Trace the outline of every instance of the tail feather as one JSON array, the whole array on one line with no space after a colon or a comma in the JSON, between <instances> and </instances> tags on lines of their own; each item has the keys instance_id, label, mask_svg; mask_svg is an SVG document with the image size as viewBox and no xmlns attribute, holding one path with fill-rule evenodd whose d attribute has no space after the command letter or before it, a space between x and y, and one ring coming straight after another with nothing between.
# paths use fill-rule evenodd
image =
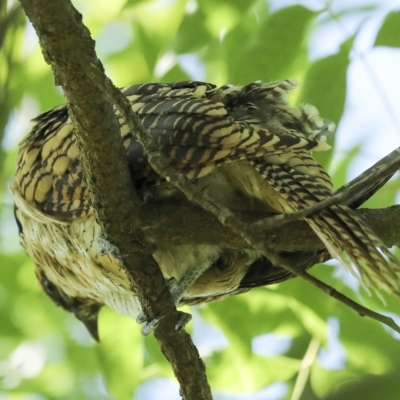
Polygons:
<instances>
[{"instance_id":1,"label":"tail feather","mask_svg":"<svg viewBox=\"0 0 400 400\"><path fill-rule=\"evenodd\" d=\"M391 252L385 248L381 242L365 224L359 225L359 218L355 215L350 214L342 219L342 217L334 218L325 216L326 212L324 212L307 221L327 247L331 254L342 262L347 269L361 282L368 292L370 287L375 293L379 294L376 287L376 283L387 291L398 294L400 294L399 285L399 276L397 276L399 269L393 267L398 266L398 262ZM343 207L340 213L350 211Z\"/></svg>"},{"instance_id":2,"label":"tail feather","mask_svg":"<svg viewBox=\"0 0 400 400\"><path fill-rule=\"evenodd\" d=\"M380 297L378 287L400 296L400 263L366 224L347 205L334 205L316 214L305 218L307 222L323 242L333 257L339 259L350 272L360 280L366 289L370 288ZM325 184L326 174L314 172L319 169L324 171L306 152L293 155L288 154L285 162L280 165L265 164L262 159L251 162L263 177L284 199L285 207L278 211L291 212L310 207L332 195L330 188ZM304 156L304 163L298 165L298 160ZM313 171L311 175L304 173L305 166L307 170ZM296 164L291 160L296 157ZM314 171L309 167L312 163Z\"/></svg>"},{"instance_id":3,"label":"tail feather","mask_svg":"<svg viewBox=\"0 0 400 400\"><path fill-rule=\"evenodd\" d=\"M360 260L370 267L361 269L365 273L363 276L371 282L379 281L382 286L387 290L400 294L400 269L395 267L400 263L396 257L385 247L381 241L367 225L350 210L343 206L335 206L341 211L336 214L342 221L349 228L353 238L353 243L357 243L356 249L360 252ZM352 249L352 247L347 246L343 248L348 254Z\"/></svg>"}]
</instances>

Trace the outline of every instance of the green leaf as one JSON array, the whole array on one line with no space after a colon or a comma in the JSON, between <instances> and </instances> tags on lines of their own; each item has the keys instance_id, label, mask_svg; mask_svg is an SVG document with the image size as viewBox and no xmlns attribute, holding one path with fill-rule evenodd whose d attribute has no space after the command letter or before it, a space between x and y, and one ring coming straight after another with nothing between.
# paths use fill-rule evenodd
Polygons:
<instances>
[{"instance_id":1,"label":"green leaf","mask_svg":"<svg viewBox=\"0 0 400 400\"><path fill-rule=\"evenodd\" d=\"M200 7L207 7L205 8L210 9L214 8L218 5L228 6L236 8L237 10L241 12L245 12L250 8L251 8L256 1L254 0L219 0L218 3L213 0L202 0L199 4Z\"/></svg>"},{"instance_id":2,"label":"green leaf","mask_svg":"<svg viewBox=\"0 0 400 400\"><path fill-rule=\"evenodd\" d=\"M261 389L275 382L290 380L299 370L301 361L283 356L268 358L250 354L246 356L232 346L206 362L209 366L207 373L210 383L214 390L224 391L228 393L250 393ZM214 363L220 368L211 368Z\"/></svg>"},{"instance_id":3,"label":"green leaf","mask_svg":"<svg viewBox=\"0 0 400 400\"><path fill-rule=\"evenodd\" d=\"M295 337L303 332L302 327L298 320L293 317L293 311L286 297L272 290L265 288L259 288L240 296L229 298L224 301L199 308L201 315L209 322L219 327L233 346L240 346L244 352L251 352L251 341L253 337L269 332L277 332L286 334L292 337ZM245 318L247 324L237 324L241 318Z\"/></svg>"},{"instance_id":4,"label":"green leaf","mask_svg":"<svg viewBox=\"0 0 400 400\"><path fill-rule=\"evenodd\" d=\"M391 400L397 400L399 396L398 392L399 384L399 377L398 372L400 367L398 364L391 374L379 376L367 376L359 377L356 382L352 381L341 385L337 387L337 392L326 398L326 400L340 400L344 399L361 400L374 400L378 399ZM397 352L397 358L400 356Z\"/></svg>"},{"instance_id":5,"label":"green leaf","mask_svg":"<svg viewBox=\"0 0 400 400\"><path fill-rule=\"evenodd\" d=\"M349 63L349 53L352 47L353 41L353 37L342 44L339 53L314 62L310 67L301 86L301 92L299 98L300 103L307 103L312 104L317 107L321 116L332 121L337 125L342 115L344 110L347 82L347 70ZM323 165L327 168L332 158L332 150L330 151L314 153L315 158ZM332 136L328 142L334 146L334 137Z\"/></svg>"},{"instance_id":6,"label":"green leaf","mask_svg":"<svg viewBox=\"0 0 400 400\"><path fill-rule=\"evenodd\" d=\"M343 114L347 84L346 81L347 70L349 63L349 53L352 47L353 41L353 37L342 44L339 53L314 62L310 67L301 86L300 102L309 103L315 105L323 117L331 120L337 124Z\"/></svg>"},{"instance_id":7,"label":"green leaf","mask_svg":"<svg viewBox=\"0 0 400 400\"><path fill-rule=\"evenodd\" d=\"M376 37L374 45L377 46L381 46L400 47L400 11L395 11L389 13L386 17Z\"/></svg>"},{"instance_id":8,"label":"green leaf","mask_svg":"<svg viewBox=\"0 0 400 400\"><path fill-rule=\"evenodd\" d=\"M348 169L352 162L354 157L358 154L360 150L360 146L356 146L345 154L337 164L334 172L330 174L335 188L336 190L348 182L347 177L347 173Z\"/></svg>"},{"instance_id":9,"label":"green leaf","mask_svg":"<svg viewBox=\"0 0 400 400\"><path fill-rule=\"evenodd\" d=\"M310 382L313 390L316 395L320 398L324 398L328 395L335 392L338 386L343 382L353 381L360 376L359 374L346 370L327 370L321 367L317 361L312 367L310 374ZM352 397L348 397L349 399L353 399ZM348 399L345 396L344 399Z\"/></svg>"},{"instance_id":10,"label":"green leaf","mask_svg":"<svg viewBox=\"0 0 400 400\"><path fill-rule=\"evenodd\" d=\"M99 324L99 331L101 343L96 348L99 358L101 367L105 377L107 387L114 398L124 400L131 400L135 389L141 381L141 374L143 366L143 340L138 326L132 319L119 316L111 309L106 308L100 313Z\"/></svg>"},{"instance_id":11,"label":"green leaf","mask_svg":"<svg viewBox=\"0 0 400 400\"><path fill-rule=\"evenodd\" d=\"M309 24L317 14L301 6L295 6L280 10L253 28L252 35L243 35L243 31L232 32L226 39L230 48L229 56L229 81L241 84L261 79L267 81L289 78L294 71L294 64L300 56L305 61L306 50L304 43L308 33Z\"/></svg>"},{"instance_id":12,"label":"green leaf","mask_svg":"<svg viewBox=\"0 0 400 400\"><path fill-rule=\"evenodd\" d=\"M187 16L187 17L183 19L176 36L174 40L174 46L175 50L178 54L196 51L200 50L203 47L209 45L213 38L208 29L206 28L205 23L207 16L201 9L196 12Z\"/></svg>"}]
</instances>

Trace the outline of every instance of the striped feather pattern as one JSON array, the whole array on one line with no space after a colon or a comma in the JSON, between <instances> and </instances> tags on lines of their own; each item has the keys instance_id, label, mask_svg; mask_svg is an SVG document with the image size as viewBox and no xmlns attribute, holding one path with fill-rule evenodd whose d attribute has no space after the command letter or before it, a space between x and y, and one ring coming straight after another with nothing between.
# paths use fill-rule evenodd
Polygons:
<instances>
[{"instance_id":1,"label":"striped feather pattern","mask_svg":"<svg viewBox=\"0 0 400 400\"><path fill-rule=\"evenodd\" d=\"M175 167L188 178L196 182L200 189L230 209L258 209L288 212L309 207L331 196L333 189L329 174L311 158L311 152L329 149L325 138L333 131L334 125L320 117L314 106L291 107L287 101L288 93L298 84L293 79L265 84L257 82L244 86L225 85L219 88L211 84L202 82L153 83L129 86L121 89L146 129ZM101 304L107 304L120 313L136 317L140 310L140 305L116 259L107 254L101 255L98 239L100 228L96 222L79 160L79 151L67 107L59 106L39 116L33 129L20 143L15 179L11 188L16 204L16 216L21 232L21 243L36 265L38 277L44 289L53 284L54 291L45 290L55 303L72 312L93 330L92 310L96 315ZM180 280L188 271L202 264L210 267L184 293L181 304L196 304L243 292L257 286L275 283L290 278L291 274L253 250L222 249L217 245L186 245L161 247L154 255L166 279ZM349 207L357 207L377 190L384 182L377 182L346 205L333 206L306 219L325 244L331 255L337 257L350 269L352 261L366 285L375 289L379 286L398 294L399 263ZM115 109L134 185L151 186L155 198L176 197L178 193L153 171L147 161L142 147L119 112ZM315 263L329 259L328 251L300 252L282 255L299 268L307 269ZM342 255L342 249L348 253L348 259Z\"/></svg>"}]
</instances>

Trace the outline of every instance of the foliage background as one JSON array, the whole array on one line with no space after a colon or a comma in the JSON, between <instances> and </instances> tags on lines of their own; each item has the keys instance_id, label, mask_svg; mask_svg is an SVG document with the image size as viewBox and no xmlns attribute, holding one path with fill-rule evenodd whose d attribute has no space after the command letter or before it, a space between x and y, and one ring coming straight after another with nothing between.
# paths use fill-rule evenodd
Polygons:
<instances>
[{"instance_id":1,"label":"foliage background","mask_svg":"<svg viewBox=\"0 0 400 400\"><path fill-rule=\"evenodd\" d=\"M337 187L399 145L399 113L395 87L399 87L400 47L400 3L395 1L333 1L197 0L113 0L76 0L76 5L97 42L98 53L111 77L118 86L147 81L206 80L219 84L231 83L242 84L259 79L268 81L292 77L302 81L301 89L293 94L293 101L315 103L322 115L338 124L334 158L331 152L318 156L331 173ZM95 344L78 321L53 305L39 290L31 262L19 247L17 231L13 219L12 201L6 187L13 175L17 143L29 130L31 117L64 101L61 90L55 87L50 69L44 62L32 28L14 2L0 0L0 369L0 400L89 399L179 399L178 389L169 367L152 337L142 338L135 322L104 308L100 316L101 345ZM247 294L191 310L195 319L188 327L205 360L211 385L217 400L260 399L398 399L399 338L377 323L360 317L299 279L257 290ZM371 308L389 313L400 320L400 307L396 299L385 296L387 306L358 288L357 283L334 262L312 268L314 274ZM399 181L396 177L366 204L371 207L384 207L396 203Z\"/></svg>"}]
</instances>

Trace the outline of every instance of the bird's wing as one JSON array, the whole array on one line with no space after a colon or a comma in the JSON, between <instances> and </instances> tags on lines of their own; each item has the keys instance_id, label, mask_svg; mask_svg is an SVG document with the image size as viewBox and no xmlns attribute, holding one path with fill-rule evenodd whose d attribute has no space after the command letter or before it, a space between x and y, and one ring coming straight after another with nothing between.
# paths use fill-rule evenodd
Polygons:
<instances>
[{"instance_id":1,"label":"bird's wing","mask_svg":"<svg viewBox=\"0 0 400 400\"><path fill-rule=\"evenodd\" d=\"M144 126L176 168L192 180L210 173L219 164L241 159L247 159L270 153L278 153L289 148L296 152L301 149L312 150L324 150L330 147L326 144L325 135L332 130L332 125L322 120L307 108L290 108L286 102L286 94L295 84L289 80L265 85L258 83L242 87L228 86L217 89L214 85L201 82L182 82L171 84L151 84L135 85L122 89ZM86 215L90 208L90 201L79 159L79 151L73 130L73 125L66 106L60 106L36 118L37 124L20 144L15 181L14 185L25 200L47 214L66 219ZM116 109L132 175L135 182L155 182L159 178L148 165L141 145L130 131L120 114ZM269 117L263 124L258 117L258 102L272 104Z\"/></svg>"}]
</instances>

